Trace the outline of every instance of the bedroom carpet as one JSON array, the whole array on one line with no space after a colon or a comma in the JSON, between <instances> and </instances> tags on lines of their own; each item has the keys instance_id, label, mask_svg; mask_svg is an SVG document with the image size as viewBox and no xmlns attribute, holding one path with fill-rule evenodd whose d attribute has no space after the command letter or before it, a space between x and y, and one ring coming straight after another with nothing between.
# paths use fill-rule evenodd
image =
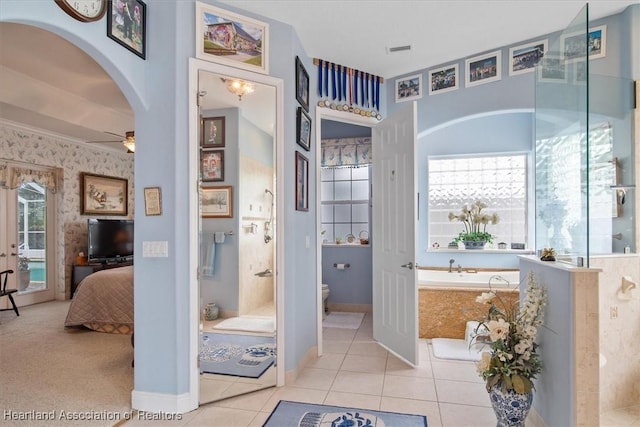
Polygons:
<instances>
[{"instance_id":1,"label":"bedroom carpet","mask_svg":"<svg viewBox=\"0 0 640 427\"><path fill-rule=\"evenodd\" d=\"M372 410L293 402L282 400L278 404L267 420L263 427L333 426L408 427L427 427L427 420L426 416Z\"/></svg>"},{"instance_id":2,"label":"bedroom carpet","mask_svg":"<svg viewBox=\"0 0 640 427\"><path fill-rule=\"evenodd\" d=\"M0 407L4 411L25 411L54 412L58 418L63 410L68 412L107 411L121 414L130 411L131 392L133 388L133 371L131 364L133 353L129 335L108 334L82 329L65 330L63 325L70 301L53 301L20 308L19 318L12 312L0 312L0 365L4 367L0 372ZM45 423L41 421L7 421L3 418L3 422L23 426L50 426L87 425L87 421L50 420ZM91 426L113 426L116 421L108 420L93 420Z\"/></svg>"},{"instance_id":3,"label":"bedroom carpet","mask_svg":"<svg viewBox=\"0 0 640 427\"><path fill-rule=\"evenodd\" d=\"M250 378L259 378L270 367L275 363L276 350L275 345L275 336L263 336L213 333L202 333L199 356L201 372Z\"/></svg>"}]
</instances>

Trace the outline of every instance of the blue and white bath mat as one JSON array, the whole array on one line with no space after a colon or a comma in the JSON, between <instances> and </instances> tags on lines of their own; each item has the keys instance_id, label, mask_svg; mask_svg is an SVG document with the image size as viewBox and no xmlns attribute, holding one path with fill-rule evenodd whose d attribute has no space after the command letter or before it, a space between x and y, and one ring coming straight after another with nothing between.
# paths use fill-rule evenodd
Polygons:
<instances>
[{"instance_id":1,"label":"blue and white bath mat","mask_svg":"<svg viewBox=\"0 0 640 427\"><path fill-rule=\"evenodd\" d=\"M323 405L301 403L281 400L262 427L337 427L356 426L379 427L427 427L427 421L426 416L361 409Z\"/></svg>"},{"instance_id":2,"label":"blue and white bath mat","mask_svg":"<svg viewBox=\"0 0 640 427\"><path fill-rule=\"evenodd\" d=\"M252 378L259 378L270 367L274 364L276 356L275 336L258 336L234 334L202 333L199 354L201 372Z\"/></svg>"}]
</instances>

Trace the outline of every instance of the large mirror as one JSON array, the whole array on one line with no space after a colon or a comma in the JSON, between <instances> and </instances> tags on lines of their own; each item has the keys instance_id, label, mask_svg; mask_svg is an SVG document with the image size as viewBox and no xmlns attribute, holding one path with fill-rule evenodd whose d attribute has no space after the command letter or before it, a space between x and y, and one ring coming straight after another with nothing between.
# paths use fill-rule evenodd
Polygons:
<instances>
[{"instance_id":1,"label":"large mirror","mask_svg":"<svg viewBox=\"0 0 640 427\"><path fill-rule=\"evenodd\" d=\"M207 403L255 391L276 385L276 237L276 90L274 86L207 71L198 72L200 188L200 300L201 318L199 335L200 403Z\"/></svg>"}]
</instances>

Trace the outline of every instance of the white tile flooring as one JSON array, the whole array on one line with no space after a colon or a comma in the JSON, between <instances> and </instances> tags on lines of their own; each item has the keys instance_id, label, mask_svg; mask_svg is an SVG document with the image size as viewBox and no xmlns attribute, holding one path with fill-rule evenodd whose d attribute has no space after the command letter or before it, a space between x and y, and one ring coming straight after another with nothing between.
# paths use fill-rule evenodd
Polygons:
<instances>
[{"instance_id":1,"label":"white tile flooring","mask_svg":"<svg viewBox=\"0 0 640 427\"><path fill-rule=\"evenodd\" d=\"M420 365L417 369L407 365L372 341L372 317L368 313L358 330L324 328L324 355L302 371L295 383L284 387L267 389L201 406L198 410L182 415L182 420L161 422L157 420L149 421L131 420L126 425L138 424L183 426L261 427L279 401L284 400L426 415L429 427L447 426L458 427L495 427L496 422L484 384L476 373L474 362L451 361L434 358L430 344L425 340L420 340ZM605 414L601 418L601 426L640 427L640 407L633 407L621 412Z\"/></svg>"}]
</instances>

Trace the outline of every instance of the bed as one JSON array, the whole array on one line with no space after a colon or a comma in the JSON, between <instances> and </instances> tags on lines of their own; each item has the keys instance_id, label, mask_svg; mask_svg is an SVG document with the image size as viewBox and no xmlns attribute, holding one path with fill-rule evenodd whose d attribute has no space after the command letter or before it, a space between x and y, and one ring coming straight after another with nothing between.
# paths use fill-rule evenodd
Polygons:
<instances>
[{"instance_id":1,"label":"bed","mask_svg":"<svg viewBox=\"0 0 640 427\"><path fill-rule=\"evenodd\" d=\"M126 266L98 271L88 276L80 282L71 302L64 325L66 327L86 327L95 331L120 334L132 334L134 325L133 306L133 266Z\"/></svg>"}]
</instances>

